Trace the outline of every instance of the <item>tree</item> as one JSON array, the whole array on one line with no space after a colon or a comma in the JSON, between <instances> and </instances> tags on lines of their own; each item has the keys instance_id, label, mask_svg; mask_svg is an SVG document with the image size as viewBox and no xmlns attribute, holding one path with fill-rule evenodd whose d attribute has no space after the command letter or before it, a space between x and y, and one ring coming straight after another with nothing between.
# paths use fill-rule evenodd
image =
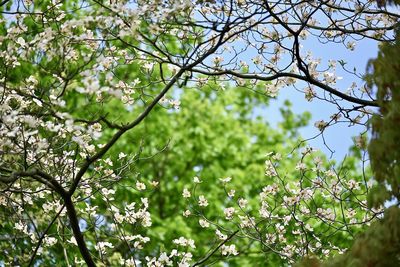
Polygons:
<instances>
[{"instance_id":1,"label":"tree","mask_svg":"<svg viewBox=\"0 0 400 267\"><path fill-rule=\"evenodd\" d=\"M2 216L9 218L2 223L2 238L11 242L12 246L4 245L4 265L72 263L71 253L79 261L88 265L139 265L139 261L150 266L177 264L184 266L229 260L232 265L247 265L265 260L287 264L311 253L323 256L333 249L340 252L349 246L360 225L365 225L382 213L379 205L372 209L364 202L372 182L369 171L357 172L357 160L365 161L365 143L360 138L354 156L340 164L330 163L323 156L307 148L302 155L289 149L300 142L297 128L305 125L306 117L296 116L286 108L281 111L285 119L281 131L274 131L259 120L250 117L253 108L279 93L281 86L301 86L307 100L320 99L339 107L329 120L316 123L322 134L328 126L345 121L363 125L373 112L367 108L380 105L373 92L355 84L348 94L337 88L336 65L356 76L357 72L348 70L344 61L323 64L302 48L307 36L353 49L358 39L363 38L390 43L399 14L375 7L373 2L309 1L290 2L248 1L80 1L2 1L1 42L1 164ZM181 189L188 205L185 214L197 219L187 221L170 218L182 206ZM236 133L223 137L229 124L243 127ZM160 130L171 135L176 146L168 146L169 135L160 138ZM266 161L261 167L270 180L255 174L260 171L260 161ZM249 145L253 158L237 147ZM251 186L241 186L253 171ZM189 185L187 179L199 173L200 177ZM192 137L200 144L182 145ZM201 229L215 226L216 234ZM275 150L265 158L261 156L266 150ZM251 61L246 61L252 50L255 54ZM235 197L231 189L235 189L241 194ZM194 236L195 241L181 233ZM181 102L186 104L178 111Z\"/></svg>"}]
</instances>

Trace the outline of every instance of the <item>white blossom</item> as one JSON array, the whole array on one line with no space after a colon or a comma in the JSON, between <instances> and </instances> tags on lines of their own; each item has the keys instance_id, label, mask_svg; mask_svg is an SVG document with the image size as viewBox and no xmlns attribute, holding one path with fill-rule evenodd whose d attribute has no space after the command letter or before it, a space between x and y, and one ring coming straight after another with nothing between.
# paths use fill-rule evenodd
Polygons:
<instances>
[{"instance_id":1,"label":"white blossom","mask_svg":"<svg viewBox=\"0 0 400 267\"><path fill-rule=\"evenodd\" d=\"M236 246L233 244L229 245L230 246L226 245L222 245L221 248L221 254L224 256L234 255L234 256L239 254L236 249Z\"/></svg>"}]
</instances>

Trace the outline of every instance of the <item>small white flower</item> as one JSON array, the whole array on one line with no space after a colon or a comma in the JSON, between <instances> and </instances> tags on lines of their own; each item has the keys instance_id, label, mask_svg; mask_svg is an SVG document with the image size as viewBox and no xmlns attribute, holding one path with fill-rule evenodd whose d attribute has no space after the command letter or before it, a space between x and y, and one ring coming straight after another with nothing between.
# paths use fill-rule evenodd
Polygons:
<instances>
[{"instance_id":1,"label":"small white flower","mask_svg":"<svg viewBox=\"0 0 400 267\"><path fill-rule=\"evenodd\" d=\"M199 221L200 226L204 228L208 228L210 225L210 224L207 220L201 219Z\"/></svg>"},{"instance_id":2,"label":"small white flower","mask_svg":"<svg viewBox=\"0 0 400 267\"><path fill-rule=\"evenodd\" d=\"M231 198L233 198L235 194L236 191L233 189L232 189L228 192L228 196Z\"/></svg>"},{"instance_id":3,"label":"small white flower","mask_svg":"<svg viewBox=\"0 0 400 267\"><path fill-rule=\"evenodd\" d=\"M25 225L22 221L18 221L20 222L14 224L14 229L15 229L22 232L27 233L27 225Z\"/></svg>"},{"instance_id":4,"label":"small white flower","mask_svg":"<svg viewBox=\"0 0 400 267\"><path fill-rule=\"evenodd\" d=\"M221 240L226 240L227 239L227 235L225 235L217 229L216 232L217 237Z\"/></svg>"},{"instance_id":5,"label":"small white flower","mask_svg":"<svg viewBox=\"0 0 400 267\"><path fill-rule=\"evenodd\" d=\"M169 100L170 104L172 105L174 109L179 110L180 108L180 104L182 103L178 100Z\"/></svg>"},{"instance_id":6,"label":"small white flower","mask_svg":"<svg viewBox=\"0 0 400 267\"><path fill-rule=\"evenodd\" d=\"M191 195L190 191L186 188L184 188L182 195L184 198L190 198L191 196Z\"/></svg>"},{"instance_id":7,"label":"small white flower","mask_svg":"<svg viewBox=\"0 0 400 267\"><path fill-rule=\"evenodd\" d=\"M302 171L306 170L307 167L305 163L301 162L298 162L295 168L295 170L299 170Z\"/></svg>"},{"instance_id":8,"label":"small white flower","mask_svg":"<svg viewBox=\"0 0 400 267\"><path fill-rule=\"evenodd\" d=\"M18 37L18 40L17 38L16 43L20 45L21 47L25 47L26 46L26 42L25 41L22 37Z\"/></svg>"},{"instance_id":9,"label":"small white flower","mask_svg":"<svg viewBox=\"0 0 400 267\"><path fill-rule=\"evenodd\" d=\"M110 166L113 166L113 163L110 158L108 158L104 160L105 163Z\"/></svg>"},{"instance_id":10,"label":"small white flower","mask_svg":"<svg viewBox=\"0 0 400 267\"><path fill-rule=\"evenodd\" d=\"M95 244L95 249L100 251L102 254L106 254L106 248L114 248L113 244L109 242L98 242L96 246Z\"/></svg>"},{"instance_id":11,"label":"small white flower","mask_svg":"<svg viewBox=\"0 0 400 267\"><path fill-rule=\"evenodd\" d=\"M348 43L347 41L346 48L352 51L354 51L356 44L354 41L349 41Z\"/></svg>"},{"instance_id":12,"label":"small white flower","mask_svg":"<svg viewBox=\"0 0 400 267\"><path fill-rule=\"evenodd\" d=\"M76 246L78 246L77 242L74 236L72 236L70 240L67 240L67 242Z\"/></svg>"},{"instance_id":13,"label":"small white flower","mask_svg":"<svg viewBox=\"0 0 400 267\"><path fill-rule=\"evenodd\" d=\"M111 189L104 188L102 189L101 190L102 194L107 198L110 200L113 200L114 199L113 196L115 194L115 190Z\"/></svg>"},{"instance_id":14,"label":"small white flower","mask_svg":"<svg viewBox=\"0 0 400 267\"><path fill-rule=\"evenodd\" d=\"M216 66L220 65L223 61L224 60L223 57L217 56L215 58L214 56L213 62Z\"/></svg>"},{"instance_id":15,"label":"small white flower","mask_svg":"<svg viewBox=\"0 0 400 267\"><path fill-rule=\"evenodd\" d=\"M222 245L221 248L221 254L224 256L234 255L238 255L238 253L234 244L230 245Z\"/></svg>"},{"instance_id":16,"label":"small white flower","mask_svg":"<svg viewBox=\"0 0 400 267\"><path fill-rule=\"evenodd\" d=\"M224 211L225 217L227 220L231 220L232 219L235 212L235 209L232 207L228 207L230 208L225 208Z\"/></svg>"},{"instance_id":17,"label":"small white flower","mask_svg":"<svg viewBox=\"0 0 400 267\"><path fill-rule=\"evenodd\" d=\"M37 99L33 98L32 97L32 101L40 107L42 107L43 106L42 102Z\"/></svg>"},{"instance_id":18,"label":"small white flower","mask_svg":"<svg viewBox=\"0 0 400 267\"><path fill-rule=\"evenodd\" d=\"M195 176L193 179L194 183L201 183L201 179L200 181L199 177Z\"/></svg>"},{"instance_id":19,"label":"small white flower","mask_svg":"<svg viewBox=\"0 0 400 267\"><path fill-rule=\"evenodd\" d=\"M347 184L350 190L359 189L360 187L359 188L359 183L352 179L348 181Z\"/></svg>"},{"instance_id":20,"label":"small white flower","mask_svg":"<svg viewBox=\"0 0 400 267\"><path fill-rule=\"evenodd\" d=\"M318 120L320 121L316 121L314 124L314 126L320 130L321 131L323 131L325 128L326 127L328 126L328 123L322 120Z\"/></svg>"},{"instance_id":21,"label":"small white flower","mask_svg":"<svg viewBox=\"0 0 400 267\"><path fill-rule=\"evenodd\" d=\"M175 239L174 238L173 243L181 246L186 247L196 248L195 243L194 245L194 240L190 239L187 239L183 237L178 238L180 239Z\"/></svg>"},{"instance_id":22,"label":"small white flower","mask_svg":"<svg viewBox=\"0 0 400 267\"><path fill-rule=\"evenodd\" d=\"M316 95L316 94L315 90L311 87L306 87L304 91L306 100L310 102L311 102Z\"/></svg>"},{"instance_id":23,"label":"small white flower","mask_svg":"<svg viewBox=\"0 0 400 267\"><path fill-rule=\"evenodd\" d=\"M46 247L51 246L57 243L57 239L53 237L50 237L46 236L43 240L43 245Z\"/></svg>"},{"instance_id":24,"label":"small white flower","mask_svg":"<svg viewBox=\"0 0 400 267\"><path fill-rule=\"evenodd\" d=\"M242 198L240 198L238 202L239 207L243 209L244 208L245 208L248 203L248 201L246 199Z\"/></svg>"},{"instance_id":25,"label":"small white flower","mask_svg":"<svg viewBox=\"0 0 400 267\"><path fill-rule=\"evenodd\" d=\"M153 70L154 64L153 62L147 62L143 64L143 68L149 72Z\"/></svg>"},{"instance_id":26,"label":"small white flower","mask_svg":"<svg viewBox=\"0 0 400 267\"><path fill-rule=\"evenodd\" d=\"M268 83L265 88L265 91L267 95L271 97L275 97L277 96L279 91L279 87L276 85L269 83Z\"/></svg>"},{"instance_id":27,"label":"small white flower","mask_svg":"<svg viewBox=\"0 0 400 267\"><path fill-rule=\"evenodd\" d=\"M136 188L140 191L141 191L146 189L146 185L145 184L138 181L137 183L136 181Z\"/></svg>"},{"instance_id":28,"label":"small white flower","mask_svg":"<svg viewBox=\"0 0 400 267\"><path fill-rule=\"evenodd\" d=\"M233 179L231 177L227 177L225 178L220 178L219 180L223 183L228 183Z\"/></svg>"},{"instance_id":29,"label":"small white flower","mask_svg":"<svg viewBox=\"0 0 400 267\"><path fill-rule=\"evenodd\" d=\"M206 198L205 199L204 195L200 195L199 197L199 201L198 202L199 206L203 206L204 207L208 206L208 202Z\"/></svg>"},{"instance_id":30,"label":"small white flower","mask_svg":"<svg viewBox=\"0 0 400 267\"><path fill-rule=\"evenodd\" d=\"M149 183L154 187L158 186L159 182L154 180Z\"/></svg>"}]
</instances>

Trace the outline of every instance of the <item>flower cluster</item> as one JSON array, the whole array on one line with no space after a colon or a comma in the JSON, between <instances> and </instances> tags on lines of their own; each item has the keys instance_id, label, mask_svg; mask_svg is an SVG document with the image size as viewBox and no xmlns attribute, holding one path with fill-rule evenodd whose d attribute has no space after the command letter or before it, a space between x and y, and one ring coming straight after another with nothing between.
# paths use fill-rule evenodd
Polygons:
<instances>
[{"instance_id":1,"label":"flower cluster","mask_svg":"<svg viewBox=\"0 0 400 267\"><path fill-rule=\"evenodd\" d=\"M281 167L285 163L279 153L268 153L265 165L266 185L260 188L260 192L257 201L251 195L247 196L235 197L231 192L233 178L221 179L225 194L228 200L227 205L234 205L220 209L226 222L208 217L206 211L201 212L192 206L190 200L197 196L187 193L189 188L184 188L184 194L191 204L186 212L189 218L199 216L200 227L212 230L216 228L215 233L216 239L222 240L221 251L223 256L238 255L235 244L229 245L225 244L230 233L238 226L242 235L248 236L262 244L267 244L276 253L285 260L292 262L304 255L309 251L327 256L337 253L343 253L347 247L342 241L334 243L335 236L347 235L349 239L361 230L360 226L369 224L382 213L382 209L377 210L371 209L366 205L366 194L374 181L367 181L365 176L349 178L339 173L332 164L325 160L317 150L306 148L302 153L301 157L291 172L287 172L287 166ZM204 201L206 197L202 194L199 198ZM196 204L202 207L202 201ZM208 203L206 207L214 203Z\"/></svg>"}]
</instances>

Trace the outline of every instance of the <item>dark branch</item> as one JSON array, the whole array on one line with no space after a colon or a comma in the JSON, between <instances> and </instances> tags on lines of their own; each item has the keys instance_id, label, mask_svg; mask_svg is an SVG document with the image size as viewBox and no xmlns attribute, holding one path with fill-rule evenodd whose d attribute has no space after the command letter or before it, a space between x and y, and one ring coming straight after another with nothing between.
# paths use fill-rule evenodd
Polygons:
<instances>
[{"instance_id":1,"label":"dark branch","mask_svg":"<svg viewBox=\"0 0 400 267\"><path fill-rule=\"evenodd\" d=\"M343 99L353 103L358 104L365 106L373 106L377 107L378 103L375 101L371 101L350 96L343 93L315 79L310 77L306 77L301 75L287 72L281 72L274 75L268 76L263 76L256 74L245 74L236 72L229 70L220 70L212 72L207 71L200 69L192 69L192 71L210 76L231 75L239 78L246 79L255 79L263 81L272 81L278 78L285 77L290 77L298 79L309 83L317 86L326 91Z\"/></svg>"},{"instance_id":2,"label":"dark branch","mask_svg":"<svg viewBox=\"0 0 400 267\"><path fill-rule=\"evenodd\" d=\"M35 257L36 257L37 252L41 246L42 243L44 238L56 220L64 209L65 207L65 205L63 205L59 211L54 217L42 234L39 239L35 249L30 259L30 261L28 265L28 267L33 265Z\"/></svg>"},{"instance_id":3,"label":"dark branch","mask_svg":"<svg viewBox=\"0 0 400 267\"><path fill-rule=\"evenodd\" d=\"M70 222L70 227L71 227L78 246L80 252L87 265L87 266L92 267L96 266L96 265L87 247L82 233L79 226L79 223L76 211L74 205L70 196L66 196L64 199L65 206L67 210L67 214Z\"/></svg>"},{"instance_id":4,"label":"dark branch","mask_svg":"<svg viewBox=\"0 0 400 267\"><path fill-rule=\"evenodd\" d=\"M192 267L198 266L206 262L211 256L217 252L219 248L235 236L239 231L240 230L236 230L224 240L215 248L207 255L202 259L193 264Z\"/></svg>"}]
</instances>

